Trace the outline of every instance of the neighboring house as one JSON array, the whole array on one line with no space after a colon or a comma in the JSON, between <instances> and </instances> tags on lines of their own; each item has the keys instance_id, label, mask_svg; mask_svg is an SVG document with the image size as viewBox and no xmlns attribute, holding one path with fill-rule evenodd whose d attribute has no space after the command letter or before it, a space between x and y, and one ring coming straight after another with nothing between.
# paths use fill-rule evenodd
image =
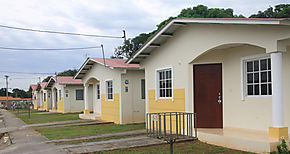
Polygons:
<instances>
[{"instance_id":1,"label":"neighboring house","mask_svg":"<svg viewBox=\"0 0 290 154\"><path fill-rule=\"evenodd\" d=\"M44 89L47 83L48 82L38 82L36 89L36 97L38 105L38 110L43 111L47 111L52 107L48 105L50 101L50 91L49 91L45 89Z\"/></svg>"},{"instance_id":2,"label":"neighboring house","mask_svg":"<svg viewBox=\"0 0 290 154\"><path fill-rule=\"evenodd\" d=\"M290 122L290 19L224 19L174 18L153 35L126 63L131 64L140 64L140 67L145 69L146 90L147 94L146 101L146 113L159 112L195 112L197 116L197 125L200 139L211 143L258 152L268 152L275 149L281 136L288 140L288 129ZM202 130L216 130L210 132L216 136L202 136ZM232 127L235 131L227 132ZM216 128L214 129L199 129L201 128ZM260 138L255 137L260 134Z\"/></svg>"},{"instance_id":3,"label":"neighboring house","mask_svg":"<svg viewBox=\"0 0 290 154\"><path fill-rule=\"evenodd\" d=\"M77 79L81 79L85 87L84 93L85 99L85 107L84 114L80 115L81 118L86 119L99 119L107 121L111 121L118 124L134 123L145 122L145 88L144 71L139 69L139 65L133 64L126 64L124 59L112 59L92 58L88 58L81 67L75 77ZM90 111L93 111L93 114L90 114Z\"/></svg>"},{"instance_id":4,"label":"neighboring house","mask_svg":"<svg viewBox=\"0 0 290 154\"><path fill-rule=\"evenodd\" d=\"M29 88L31 90L32 94L32 99L33 107L34 109L38 109L38 103L40 102L37 102L37 94L36 87L37 89L37 84L31 84Z\"/></svg>"},{"instance_id":5,"label":"neighboring house","mask_svg":"<svg viewBox=\"0 0 290 154\"><path fill-rule=\"evenodd\" d=\"M10 107L16 104L22 105L26 105L31 103L32 101L32 99L30 98L21 98L8 96L8 101L9 105L5 102L7 102L7 97L5 96L0 96L0 107L6 107L10 106Z\"/></svg>"},{"instance_id":6,"label":"neighboring house","mask_svg":"<svg viewBox=\"0 0 290 154\"><path fill-rule=\"evenodd\" d=\"M50 106L52 107L50 111L55 112L65 113L72 112L79 112L83 111L84 107L83 86L83 82L79 79L75 79L74 80L72 76L55 76L51 77L46 86L45 89L51 92L52 93L50 101Z\"/></svg>"}]
</instances>

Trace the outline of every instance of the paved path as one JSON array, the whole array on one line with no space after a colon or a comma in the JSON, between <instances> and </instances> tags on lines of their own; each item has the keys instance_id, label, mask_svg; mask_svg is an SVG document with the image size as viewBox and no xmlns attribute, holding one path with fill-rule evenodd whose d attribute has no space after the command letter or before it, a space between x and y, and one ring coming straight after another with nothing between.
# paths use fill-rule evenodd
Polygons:
<instances>
[{"instance_id":1,"label":"paved path","mask_svg":"<svg viewBox=\"0 0 290 154\"><path fill-rule=\"evenodd\" d=\"M38 133L32 129L22 129L24 130L15 131L10 133L11 138L13 144L0 151L1 154L21 154L49 154L53 154L64 153L64 152L57 148L54 144L48 143L45 142L49 140ZM4 121L7 128L6 129L8 130L12 128L17 128L25 126L25 123L18 118L13 114L5 110L0 110L0 111L4 116Z\"/></svg>"},{"instance_id":2,"label":"paved path","mask_svg":"<svg viewBox=\"0 0 290 154\"><path fill-rule=\"evenodd\" d=\"M134 131L130 131L124 132L114 133L104 134L96 135L81 137L72 138L58 139L46 141L49 143L50 142L61 142L74 141L78 140L93 139L107 137L118 136L131 135L142 134L146 133L146 130L136 130Z\"/></svg>"},{"instance_id":3,"label":"paved path","mask_svg":"<svg viewBox=\"0 0 290 154\"><path fill-rule=\"evenodd\" d=\"M60 149L62 149L67 152L74 153L90 153L99 151L110 150L118 149L123 148L128 148L145 146L162 144L167 143L163 141L158 139L152 138L145 136L138 136L136 137L132 137L117 139L108 140L104 141L90 142L85 142L76 144L72 144L64 145L59 146Z\"/></svg>"}]
</instances>

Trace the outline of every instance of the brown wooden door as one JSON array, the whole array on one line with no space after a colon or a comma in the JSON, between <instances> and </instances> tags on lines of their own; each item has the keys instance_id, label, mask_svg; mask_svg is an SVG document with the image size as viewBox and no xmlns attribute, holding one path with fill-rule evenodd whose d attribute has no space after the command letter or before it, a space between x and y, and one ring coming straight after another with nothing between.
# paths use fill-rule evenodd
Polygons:
<instances>
[{"instance_id":1,"label":"brown wooden door","mask_svg":"<svg viewBox=\"0 0 290 154\"><path fill-rule=\"evenodd\" d=\"M197 127L200 128L222 128L223 126L222 107L222 64L205 64L201 65L194 65L194 110L197 115Z\"/></svg>"}]
</instances>

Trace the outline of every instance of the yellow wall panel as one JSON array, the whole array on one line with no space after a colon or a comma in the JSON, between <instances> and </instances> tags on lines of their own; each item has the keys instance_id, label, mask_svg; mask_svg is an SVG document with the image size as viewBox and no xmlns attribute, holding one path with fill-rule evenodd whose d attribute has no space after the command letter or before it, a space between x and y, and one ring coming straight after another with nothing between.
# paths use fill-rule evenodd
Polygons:
<instances>
[{"instance_id":1,"label":"yellow wall panel","mask_svg":"<svg viewBox=\"0 0 290 154\"><path fill-rule=\"evenodd\" d=\"M185 112L185 89L174 89L173 94L173 100L171 99L155 99L155 90L148 90L148 95L149 109L149 113L171 112ZM176 129L176 116L172 116L171 123L171 127L173 131L174 133ZM170 129L170 117L166 117L166 130L169 131ZM164 121L162 120L160 121L162 130L164 130ZM157 121L154 122L155 128L157 124L158 127L159 126L159 116ZM178 116L178 122L181 121L183 121L183 116ZM151 118L151 128L153 125L153 121ZM183 125L181 125L181 128L183 128ZM161 120L163 118L162 116Z\"/></svg>"},{"instance_id":2,"label":"yellow wall panel","mask_svg":"<svg viewBox=\"0 0 290 154\"><path fill-rule=\"evenodd\" d=\"M101 116L102 120L109 121L111 121L118 124L120 123L119 112L119 95L118 93L114 93L114 100L112 101L106 101L105 96L105 94L102 94L101 97L101 110L102 108L101 114L102 112Z\"/></svg>"},{"instance_id":3,"label":"yellow wall panel","mask_svg":"<svg viewBox=\"0 0 290 154\"><path fill-rule=\"evenodd\" d=\"M148 95L149 109L149 113L162 112L184 112L185 110L185 89L174 89L173 94L174 95L173 100L172 102L172 99L161 99L155 100L155 90L148 90Z\"/></svg>"},{"instance_id":4,"label":"yellow wall panel","mask_svg":"<svg viewBox=\"0 0 290 154\"><path fill-rule=\"evenodd\" d=\"M34 101L34 109L38 110L36 109L38 109L37 105L37 101L35 99Z\"/></svg>"},{"instance_id":5,"label":"yellow wall panel","mask_svg":"<svg viewBox=\"0 0 290 154\"><path fill-rule=\"evenodd\" d=\"M62 97L60 102L58 99L57 107L58 105L57 112L63 113L64 109L63 111L63 97Z\"/></svg>"}]
</instances>

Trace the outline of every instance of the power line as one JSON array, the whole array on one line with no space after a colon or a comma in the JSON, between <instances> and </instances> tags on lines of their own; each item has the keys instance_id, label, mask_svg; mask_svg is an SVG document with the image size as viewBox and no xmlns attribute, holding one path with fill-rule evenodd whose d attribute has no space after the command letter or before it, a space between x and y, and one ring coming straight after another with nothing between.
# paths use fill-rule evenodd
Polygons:
<instances>
[{"instance_id":1,"label":"power line","mask_svg":"<svg viewBox=\"0 0 290 154\"><path fill-rule=\"evenodd\" d=\"M67 32L55 31L41 30L35 29L25 28L10 26L4 25L0 25L0 27L5 28L13 29L16 30L29 31L34 32L49 33L53 34L68 35L81 36L92 37L96 37L111 38L124 38L124 36L119 36L103 35L99 35L89 34L77 33Z\"/></svg>"},{"instance_id":2,"label":"power line","mask_svg":"<svg viewBox=\"0 0 290 154\"><path fill-rule=\"evenodd\" d=\"M54 51L58 50L56 51L65 50L79 50L90 49L101 48L101 46L97 46L85 47L67 48L22 48L8 47L4 47L0 46L0 49L7 50L15 50L30 51L28 50L33 51Z\"/></svg>"},{"instance_id":3,"label":"power line","mask_svg":"<svg viewBox=\"0 0 290 154\"><path fill-rule=\"evenodd\" d=\"M45 75L52 75L56 73L39 72L19 72L5 71L0 71L0 73L6 73L19 74L31 74L38 75L36 74Z\"/></svg>"}]
</instances>

